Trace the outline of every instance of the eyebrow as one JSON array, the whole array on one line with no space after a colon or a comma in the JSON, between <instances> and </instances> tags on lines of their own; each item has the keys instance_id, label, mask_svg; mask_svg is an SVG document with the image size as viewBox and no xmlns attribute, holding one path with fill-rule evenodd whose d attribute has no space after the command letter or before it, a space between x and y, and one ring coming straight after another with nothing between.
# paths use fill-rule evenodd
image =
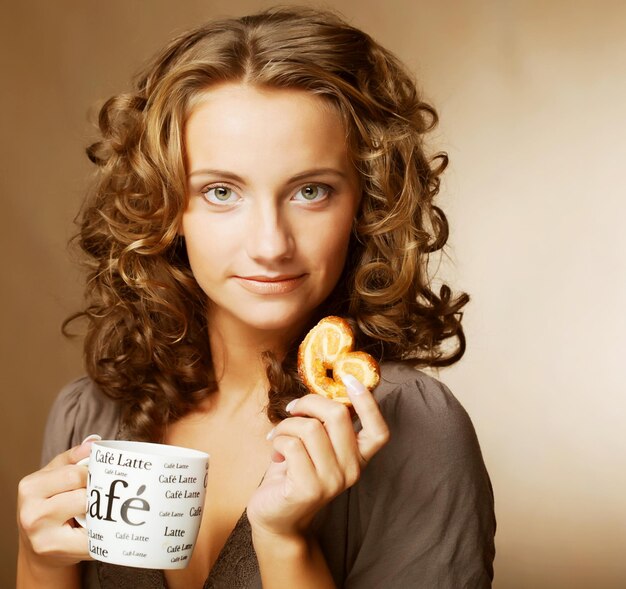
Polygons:
<instances>
[{"instance_id":1,"label":"eyebrow","mask_svg":"<svg viewBox=\"0 0 626 589\"><path fill-rule=\"evenodd\" d=\"M288 180L289 183L301 180L307 177L315 175L329 174L338 176L342 178L346 179L347 175L343 172L334 168L316 168L307 170L295 175ZM236 174L225 170L211 169L202 169L189 172L188 178L197 175L214 175L245 183L244 179Z\"/></svg>"}]
</instances>

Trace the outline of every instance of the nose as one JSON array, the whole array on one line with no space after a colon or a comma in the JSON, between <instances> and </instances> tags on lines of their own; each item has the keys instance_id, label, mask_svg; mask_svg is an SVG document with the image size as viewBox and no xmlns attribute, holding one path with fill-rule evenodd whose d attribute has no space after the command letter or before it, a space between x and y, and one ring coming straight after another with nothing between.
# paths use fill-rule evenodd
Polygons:
<instances>
[{"instance_id":1,"label":"nose","mask_svg":"<svg viewBox=\"0 0 626 589\"><path fill-rule=\"evenodd\" d=\"M289 220L285 212L275 203L264 203L264 205L255 208L248 223L247 252L250 258L263 265L270 267L274 264L291 259L293 255L295 243Z\"/></svg>"}]
</instances>

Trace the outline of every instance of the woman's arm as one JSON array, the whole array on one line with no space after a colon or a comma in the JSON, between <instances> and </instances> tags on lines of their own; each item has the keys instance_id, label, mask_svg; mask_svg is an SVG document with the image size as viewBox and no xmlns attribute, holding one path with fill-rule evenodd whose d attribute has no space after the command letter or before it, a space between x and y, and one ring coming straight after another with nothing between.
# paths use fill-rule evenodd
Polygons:
<instances>
[{"instance_id":1,"label":"woman's arm","mask_svg":"<svg viewBox=\"0 0 626 589\"><path fill-rule=\"evenodd\" d=\"M52 569L48 567L40 567L26 556L28 549L20 543L17 565L17 578L16 589L80 589L80 581L78 565Z\"/></svg>"},{"instance_id":2,"label":"woman's arm","mask_svg":"<svg viewBox=\"0 0 626 589\"><path fill-rule=\"evenodd\" d=\"M253 532L252 537L261 575L263 587L267 589L294 587L301 589L337 589L330 572L318 543L314 538L302 536L295 536L291 538L275 536Z\"/></svg>"},{"instance_id":3,"label":"woman's arm","mask_svg":"<svg viewBox=\"0 0 626 589\"><path fill-rule=\"evenodd\" d=\"M389 430L370 391L353 378L346 383L353 406L364 427L356 434L347 406L315 394L306 395L287 407L292 416L282 421L268 436L273 442L274 455L261 484L248 503L247 512L264 588L273 589L288 587L334 588L335 584L318 542L310 537L310 527L315 515L334 498L356 482L368 461L389 441Z\"/></svg>"}]
</instances>

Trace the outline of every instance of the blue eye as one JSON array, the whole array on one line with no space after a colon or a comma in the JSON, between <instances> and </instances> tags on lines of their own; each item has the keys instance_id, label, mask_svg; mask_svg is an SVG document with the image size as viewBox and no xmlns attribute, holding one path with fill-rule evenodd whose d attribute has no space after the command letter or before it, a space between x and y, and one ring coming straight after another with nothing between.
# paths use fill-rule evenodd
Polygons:
<instances>
[{"instance_id":1,"label":"blue eye","mask_svg":"<svg viewBox=\"0 0 626 589\"><path fill-rule=\"evenodd\" d=\"M322 184L309 184L299 189L293 199L303 202L319 202L329 197L332 190L329 186ZM299 196L302 198L297 198Z\"/></svg>"},{"instance_id":2,"label":"blue eye","mask_svg":"<svg viewBox=\"0 0 626 589\"><path fill-rule=\"evenodd\" d=\"M238 195L231 189L222 185L210 187L202 190L202 193L208 202L215 204L233 204L238 199Z\"/></svg>"}]
</instances>

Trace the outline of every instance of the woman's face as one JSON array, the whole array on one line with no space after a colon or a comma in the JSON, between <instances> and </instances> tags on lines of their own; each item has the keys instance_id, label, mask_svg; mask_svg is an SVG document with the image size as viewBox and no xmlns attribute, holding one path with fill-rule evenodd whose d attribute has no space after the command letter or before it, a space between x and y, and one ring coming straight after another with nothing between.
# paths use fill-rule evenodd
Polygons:
<instances>
[{"instance_id":1,"label":"woman's face","mask_svg":"<svg viewBox=\"0 0 626 589\"><path fill-rule=\"evenodd\" d=\"M360 195L358 175L348 160L345 131L339 114L322 99L300 90L282 89L263 89L230 82L207 90L190 114L185 130L185 140L188 176L188 205L181 222L193 274L210 301L209 322L219 329L242 328L283 332L298 328L325 299L337 283L345 262L352 223L358 207Z\"/></svg>"}]
</instances>

